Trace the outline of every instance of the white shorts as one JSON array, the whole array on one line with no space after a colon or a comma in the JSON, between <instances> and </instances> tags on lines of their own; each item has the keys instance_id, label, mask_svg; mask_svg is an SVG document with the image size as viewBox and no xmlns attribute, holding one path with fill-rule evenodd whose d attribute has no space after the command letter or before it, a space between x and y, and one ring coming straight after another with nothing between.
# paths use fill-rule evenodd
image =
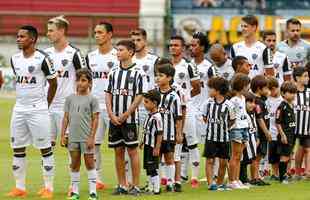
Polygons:
<instances>
[{"instance_id":1,"label":"white shorts","mask_svg":"<svg viewBox=\"0 0 310 200\"><path fill-rule=\"evenodd\" d=\"M101 110L99 114L98 128L97 129L95 140L95 144L102 144L102 142L103 142L106 130L110 129L109 128L109 118L106 110Z\"/></svg>"},{"instance_id":2,"label":"white shorts","mask_svg":"<svg viewBox=\"0 0 310 200\"><path fill-rule=\"evenodd\" d=\"M65 112L60 111L54 112L56 111L51 111L49 112L50 120L51 125L50 123L51 140L54 142L58 139L57 138L61 133L62 124L64 113ZM67 134L69 129L70 128L67 128Z\"/></svg>"},{"instance_id":3,"label":"white shorts","mask_svg":"<svg viewBox=\"0 0 310 200\"><path fill-rule=\"evenodd\" d=\"M199 143L199 140L197 136L197 122L196 115L193 113L191 113L186 115L185 120L183 132L185 133L186 141L187 141L187 145L190 146L195 145Z\"/></svg>"},{"instance_id":4,"label":"white shorts","mask_svg":"<svg viewBox=\"0 0 310 200\"><path fill-rule=\"evenodd\" d=\"M176 144L175 146L174 157L174 161L177 162L181 161L182 147L183 144Z\"/></svg>"},{"instance_id":5,"label":"white shorts","mask_svg":"<svg viewBox=\"0 0 310 200\"><path fill-rule=\"evenodd\" d=\"M43 149L51 147L50 121L49 116L48 110L38 110L40 111L22 112L17 112L13 111L11 119L11 123L10 127L11 131L11 148L20 148L28 146L32 144L35 148L39 149Z\"/></svg>"}]
</instances>

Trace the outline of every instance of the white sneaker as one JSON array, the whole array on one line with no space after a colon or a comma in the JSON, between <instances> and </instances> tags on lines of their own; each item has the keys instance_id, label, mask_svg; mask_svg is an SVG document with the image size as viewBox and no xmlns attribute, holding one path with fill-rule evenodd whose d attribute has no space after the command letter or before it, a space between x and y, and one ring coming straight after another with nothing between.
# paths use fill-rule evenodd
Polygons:
<instances>
[{"instance_id":1,"label":"white sneaker","mask_svg":"<svg viewBox=\"0 0 310 200\"><path fill-rule=\"evenodd\" d=\"M241 189L239 184L237 183L239 182L234 181L232 182L227 184L227 187L233 189Z\"/></svg>"},{"instance_id":2,"label":"white sneaker","mask_svg":"<svg viewBox=\"0 0 310 200\"><path fill-rule=\"evenodd\" d=\"M239 180L237 181L235 181L239 184L240 188L241 189L250 189L250 187L245 185Z\"/></svg>"}]
</instances>

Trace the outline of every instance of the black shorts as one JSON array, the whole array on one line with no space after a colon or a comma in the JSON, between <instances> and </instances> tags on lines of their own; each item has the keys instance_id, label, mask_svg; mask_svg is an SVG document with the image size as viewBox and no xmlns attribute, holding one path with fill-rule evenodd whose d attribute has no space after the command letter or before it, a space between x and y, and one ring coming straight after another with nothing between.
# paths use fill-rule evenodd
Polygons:
<instances>
[{"instance_id":1,"label":"black shorts","mask_svg":"<svg viewBox=\"0 0 310 200\"><path fill-rule=\"evenodd\" d=\"M143 160L143 168L148 171L150 171L157 170L159 167L159 156L153 156L153 149L152 147L148 145L144 145Z\"/></svg>"},{"instance_id":2,"label":"black shorts","mask_svg":"<svg viewBox=\"0 0 310 200\"><path fill-rule=\"evenodd\" d=\"M300 146L302 146L304 148L310 148L310 136L299 136L298 139L299 137L299 142Z\"/></svg>"},{"instance_id":3,"label":"black shorts","mask_svg":"<svg viewBox=\"0 0 310 200\"><path fill-rule=\"evenodd\" d=\"M169 152L174 152L175 148L175 143L173 142L166 141L162 141L160 152L162 154L171 153Z\"/></svg>"},{"instance_id":4,"label":"black shorts","mask_svg":"<svg viewBox=\"0 0 310 200\"><path fill-rule=\"evenodd\" d=\"M129 147L137 147L139 143L138 138L138 132L137 125L135 124L125 124L127 123L117 126L116 126L110 122L109 129L109 141L108 146L111 148L122 147L120 146Z\"/></svg>"},{"instance_id":5,"label":"black shorts","mask_svg":"<svg viewBox=\"0 0 310 200\"><path fill-rule=\"evenodd\" d=\"M281 138L279 134L278 137L278 145L277 150L279 155L282 156L287 156L289 157L292 153L294 148L295 142L295 137L293 136L287 136L287 138L288 144L284 144L281 142Z\"/></svg>"},{"instance_id":6,"label":"black shorts","mask_svg":"<svg viewBox=\"0 0 310 200\"><path fill-rule=\"evenodd\" d=\"M223 159L229 159L230 157L230 143L228 142L220 142L206 141L205 144L203 156L207 158L215 158L217 157Z\"/></svg>"},{"instance_id":7,"label":"black shorts","mask_svg":"<svg viewBox=\"0 0 310 200\"><path fill-rule=\"evenodd\" d=\"M267 140L260 138L258 147L257 148L257 155L263 157L265 157L267 154L268 144Z\"/></svg>"},{"instance_id":8,"label":"black shorts","mask_svg":"<svg viewBox=\"0 0 310 200\"><path fill-rule=\"evenodd\" d=\"M278 149L277 151L278 146L278 142L276 141L272 141L269 143L268 150L268 160L270 164L275 164L280 162L280 155L278 153Z\"/></svg>"}]
</instances>

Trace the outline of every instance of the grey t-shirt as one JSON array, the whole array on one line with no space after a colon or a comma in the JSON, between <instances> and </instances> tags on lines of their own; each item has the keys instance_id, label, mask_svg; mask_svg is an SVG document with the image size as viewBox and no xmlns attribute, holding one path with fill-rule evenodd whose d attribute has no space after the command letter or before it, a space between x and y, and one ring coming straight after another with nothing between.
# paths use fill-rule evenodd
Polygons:
<instances>
[{"instance_id":1,"label":"grey t-shirt","mask_svg":"<svg viewBox=\"0 0 310 200\"><path fill-rule=\"evenodd\" d=\"M69 116L69 134L68 136L69 142L86 142L88 138L91 133L91 118L93 113L95 113L99 112L99 106L98 101L95 97L91 95L81 96L74 94L72 94L66 98L64 109L65 112L68 112Z\"/></svg>"}]
</instances>

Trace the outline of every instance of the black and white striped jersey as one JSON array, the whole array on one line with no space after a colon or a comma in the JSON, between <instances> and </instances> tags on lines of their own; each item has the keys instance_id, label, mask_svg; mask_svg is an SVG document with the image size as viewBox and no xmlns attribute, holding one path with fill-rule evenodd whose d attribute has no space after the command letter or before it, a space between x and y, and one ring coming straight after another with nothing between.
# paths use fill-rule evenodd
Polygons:
<instances>
[{"instance_id":1,"label":"black and white striped jersey","mask_svg":"<svg viewBox=\"0 0 310 200\"><path fill-rule=\"evenodd\" d=\"M112 94L112 111L114 115L119 116L127 111L130 106L134 101L137 95L141 95L147 92L148 86L145 73L138 67L136 67L136 64L132 64L129 68L123 68L122 66L114 68L110 71L108 79L108 86L106 92ZM126 123L138 123L138 116L137 112L133 112L127 119Z\"/></svg>"},{"instance_id":2,"label":"black and white striped jersey","mask_svg":"<svg viewBox=\"0 0 310 200\"><path fill-rule=\"evenodd\" d=\"M182 106L181 102L180 97L177 92L173 89L170 90L166 92L162 92L158 89L161 95L161 101L158 108L159 108L159 112L160 112L163 119L163 128L164 126L163 139L165 141L173 142L175 141L176 129L176 121L182 117L182 113L181 106Z\"/></svg>"},{"instance_id":3,"label":"black and white striped jersey","mask_svg":"<svg viewBox=\"0 0 310 200\"><path fill-rule=\"evenodd\" d=\"M143 128L144 126L144 144L152 147L153 149L156 145L157 141L157 136L163 134L163 120L161 114L158 112L154 112L156 113L149 113L147 119L146 118Z\"/></svg>"},{"instance_id":4,"label":"black and white striped jersey","mask_svg":"<svg viewBox=\"0 0 310 200\"><path fill-rule=\"evenodd\" d=\"M206 102L203 107L203 116L206 120L207 122L206 135L206 140L210 141L219 142L229 142L229 120L234 120L237 118L236 117L233 110L233 106L231 102L227 99L220 103L216 102L217 101L213 98L209 98Z\"/></svg>"},{"instance_id":5,"label":"black and white striped jersey","mask_svg":"<svg viewBox=\"0 0 310 200\"><path fill-rule=\"evenodd\" d=\"M296 95L294 106L295 115L296 119L296 127L295 134L299 136L310 136L310 88L305 88L305 90L301 92L298 92Z\"/></svg>"}]
</instances>

